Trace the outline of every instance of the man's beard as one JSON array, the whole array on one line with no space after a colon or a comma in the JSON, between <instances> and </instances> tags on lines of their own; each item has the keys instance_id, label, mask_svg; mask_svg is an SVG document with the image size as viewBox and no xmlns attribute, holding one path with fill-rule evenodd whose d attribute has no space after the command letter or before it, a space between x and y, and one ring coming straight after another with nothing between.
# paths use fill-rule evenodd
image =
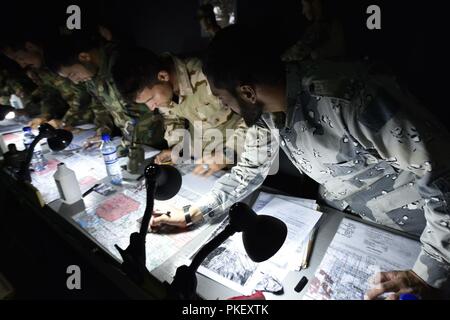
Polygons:
<instances>
[{"instance_id":1,"label":"man's beard","mask_svg":"<svg viewBox=\"0 0 450 320\"><path fill-rule=\"evenodd\" d=\"M238 101L240 112L240 114L244 120L244 121L248 127L250 127L256 124L261 117L263 112L263 108L262 103L258 102L254 104L249 103L239 98L238 97Z\"/></svg>"}]
</instances>

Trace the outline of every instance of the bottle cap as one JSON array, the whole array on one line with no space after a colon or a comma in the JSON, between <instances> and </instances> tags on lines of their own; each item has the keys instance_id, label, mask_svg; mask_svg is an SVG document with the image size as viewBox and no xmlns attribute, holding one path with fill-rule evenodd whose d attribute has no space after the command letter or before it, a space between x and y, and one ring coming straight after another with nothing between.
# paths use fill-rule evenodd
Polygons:
<instances>
[{"instance_id":1,"label":"bottle cap","mask_svg":"<svg viewBox=\"0 0 450 320\"><path fill-rule=\"evenodd\" d=\"M102 140L105 141L110 141L110 135L108 134L102 134Z\"/></svg>"}]
</instances>

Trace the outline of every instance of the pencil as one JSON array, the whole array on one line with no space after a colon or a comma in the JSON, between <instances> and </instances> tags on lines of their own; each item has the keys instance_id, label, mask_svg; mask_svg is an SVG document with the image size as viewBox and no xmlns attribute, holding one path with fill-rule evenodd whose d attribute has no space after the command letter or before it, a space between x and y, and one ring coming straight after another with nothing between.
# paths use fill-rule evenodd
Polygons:
<instances>
[{"instance_id":1,"label":"pencil","mask_svg":"<svg viewBox=\"0 0 450 320\"><path fill-rule=\"evenodd\" d=\"M303 258L304 258L302 262L302 269L306 269L309 267L309 263L313 249L316 236L318 229L316 226L311 232L310 235L306 250L305 249L305 254Z\"/></svg>"},{"instance_id":2,"label":"pencil","mask_svg":"<svg viewBox=\"0 0 450 320\"><path fill-rule=\"evenodd\" d=\"M173 162L169 161L167 162L162 162L158 164L160 165L173 165Z\"/></svg>"}]
</instances>

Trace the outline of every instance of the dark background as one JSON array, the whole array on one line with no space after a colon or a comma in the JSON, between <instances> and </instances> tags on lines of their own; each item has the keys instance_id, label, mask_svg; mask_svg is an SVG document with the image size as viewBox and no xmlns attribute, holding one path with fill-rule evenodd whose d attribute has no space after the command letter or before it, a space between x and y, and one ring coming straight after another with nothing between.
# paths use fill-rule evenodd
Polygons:
<instances>
[{"instance_id":1,"label":"dark background","mask_svg":"<svg viewBox=\"0 0 450 320\"><path fill-rule=\"evenodd\" d=\"M439 75L443 73L443 61L440 57L448 37L448 29L444 19L439 18L445 11L441 1L415 2L404 0L389 1L371 0L337 0L330 1L333 12L340 17L344 25L349 58L360 58L367 57L384 62L394 70L400 78L423 103L427 108L447 122L447 115L441 94L446 91L446 87L439 88ZM201 37L200 25L194 17L200 0L160 0L142 1L134 0L48 1L33 1L17 0L8 2L2 1L0 5L2 16L0 27L1 33L13 33L31 29L35 34L57 30L58 26L64 26L67 18L66 9L69 4L78 4L82 9L82 29L99 23L109 26L115 35L125 41L147 47L159 53L166 51L186 55L200 54L207 46L208 40ZM267 36L267 46L283 49L296 42L302 32L305 21L301 13L301 0L237 0L237 22L256 27ZM382 16L382 30L371 31L366 28L366 9L371 3L381 6Z\"/></svg>"},{"instance_id":2,"label":"dark background","mask_svg":"<svg viewBox=\"0 0 450 320\"><path fill-rule=\"evenodd\" d=\"M335 0L332 10L342 19L350 58L359 59L366 57L385 63L398 75L400 81L404 84L421 100L423 105L440 118L444 124L449 125L446 96L448 82L444 65L446 58L442 58L449 37L446 20L439 17L446 12L440 1L414 2L403 0L370 1L366 0ZM20 34L25 30L31 34L52 34L67 22L66 7L71 4L80 5L82 12L82 28L89 28L97 24L107 25L122 41L147 47L158 53L167 51L182 55L201 54L209 42L201 36L200 26L195 16L200 0L141 0L41 1L17 0L0 2L0 37ZM61 243L41 222L27 219L26 241L36 245L26 250L18 250L13 231L8 226L21 224L13 221L0 225L0 239L3 263L10 262L2 269L18 287L22 298L108 298L122 296L103 277L94 271L90 271L85 277L97 283L89 290L89 295L78 296L74 293L66 293L65 286L66 273L61 273L62 267L72 263L75 255L62 242L56 251L51 245ZM266 36L267 46L284 50L298 40L305 25L301 12L301 0L237 0L237 22L259 28ZM380 5L382 12L382 30L369 31L366 27L366 8L372 4ZM9 207L2 211L10 219L23 220L15 202L7 201L4 195ZM267 182L278 187L290 185L283 176L269 177ZM282 169L295 176L295 169L286 165ZM30 264L36 267L34 274L28 271ZM281 163L288 164L287 160L282 158ZM48 265L41 261L54 261ZM33 241L40 235L40 242Z\"/></svg>"}]
</instances>

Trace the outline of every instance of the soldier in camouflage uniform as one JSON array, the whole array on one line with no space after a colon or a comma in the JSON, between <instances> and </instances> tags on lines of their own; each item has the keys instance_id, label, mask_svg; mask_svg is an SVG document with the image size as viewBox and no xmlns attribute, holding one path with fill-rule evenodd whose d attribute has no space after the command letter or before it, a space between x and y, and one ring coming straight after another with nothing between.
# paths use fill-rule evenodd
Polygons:
<instances>
[{"instance_id":1,"label":"soldier in camouflage uniform","mask_svg":"<svg viewBox=\"0 0 450 320\"><path fill-rule=\"evenodd\" d=\"M123 94L138 102L147 104L150 110L158 109L164 116L166 121L165 137L170 147L179 142L179 132L175 131L184 127L180 119L185 119L189 121L191 134L191 141L198 139L202 154L194 154L202 163L206 162L210 166L198 166L195 172L208 175L225 167L228 161L221 156L230 156L229 163L234 163L234 155L240 153L238 147L242 145L247 127L241 117L233 112L229 107L223 106L217 98L212 95L209 85L201 69L202 65L201 60L194 58L180 59L172 55L166 54L159 58L152 53L144 49L137 49L120 59L114 73L115 80ZM157 163L171 161L172 153L170 149L162 152L156 159ZM127 87L127 83L132 83L146 78L147 75L148 79L162 77L153 84L144 81L131 90ZM218 149L222 155L218 155L213 152L206 154L207 152ZM218 139L212 139L213 132L217 133ZM235 139L242 143L235 145Z\"/></svg>"},{"instance_id":2,"label":"soldier in camouflage uniform","mask_svg":"<svg viewBox=\"0 0 450 320\"><path fill-rule=\"evenodd\" d=\"M2 49L6 56L15 61L25 70L28 76L38 87L32 94L33 97L40 97L40 115L31 121L30 125L36 127L45 122L49 122L58 127L63 126L70 127L85 123L92 122L95 112L96 122L109 121L108 118L103 117L100 110L97 115L95 107L92 107L90 97L86 90L79 86L76 86L50 70L44 64L44 55L42 47L33 43L18 41L19 42L4 45Z\"/></svg>"},{"instance_id":3,"label":"soldier in camouflage uniform","mask_svg":"<svg viewBox=\"0 0 450 320\"><path fill-rule=\"evenodd\" d=\"M24 114L33 117L40 113L40 98L33 94L36 88L32 81L20 70L16 70L2 55L0 58L0 105L10 105L10 99L11 95L15 95L21 99L24 106Z\"/></svg>"},{"instance_id":4,"label":"soldier in camouflage uniform","mask_svg":"<svg viewBox=\"0 0 450 320\"><path fill-rule=\"evenodd\" d=\"M372 75L356 65L326 63L306 67L295 64L284 66L276 59L259 57L256 61L254 48L245 46L245 37L239 44L239 29L231 29L215 38L215 50L210 53L205 70L214 93L236 110L243 113L249 128L241 160L231 172L218 181L211 192L190 209L191 220L197 221L222 213L231 205L242 200L262 184L269 172L281 147L300 172L310 177L321 185L321 196L329 206L358 215L364 219L416 235L421 236L422 250L412 270L381 273L378 278L380 286L369 291L366 297L373 299L386 292L393 292L388 299L398 299L401 293L410 292L425 297L432 297L438 289L448 290L450 282L450 158L449 133L422 107L393 80L379 75ZM185 226L187 221L183 211L154 220L154 226L164 223ZM270 65L272 70L261 79L246 80L245 76ZM224 88L224 84L232 88L236 86L236 94ZM241 73L226 71L233 68ZM284 77L286 81L275 80Z\"/></svg>"},{"instance_id":5,"label":"soldier in camouflage uniform","mask_svg":"<svg viewBox=\"0 0 450 320\"><path fill-rule=\"evenodd\" d=\"M149 111L144 107L136 104L128 105L117 90L111 75L111 70L119 54L119 50L116 44L110 43L101 46L84 35L72 34L63 38L60 42L65 44L52 52L49 59L53 69L66 78L77 84L82 83L97 103L103 107L113 120L113 122L100 128L97 136L92 138L92 141L98 141L102 132L112 134L113 128L112 123L120 129L123 139L123 146L127 148L131 143L146 144L155 147L161 147L165 146L163 138L163 121L160 115ZM150 131L148 126L152 127Z\"/></svg>"}]
</instances>

